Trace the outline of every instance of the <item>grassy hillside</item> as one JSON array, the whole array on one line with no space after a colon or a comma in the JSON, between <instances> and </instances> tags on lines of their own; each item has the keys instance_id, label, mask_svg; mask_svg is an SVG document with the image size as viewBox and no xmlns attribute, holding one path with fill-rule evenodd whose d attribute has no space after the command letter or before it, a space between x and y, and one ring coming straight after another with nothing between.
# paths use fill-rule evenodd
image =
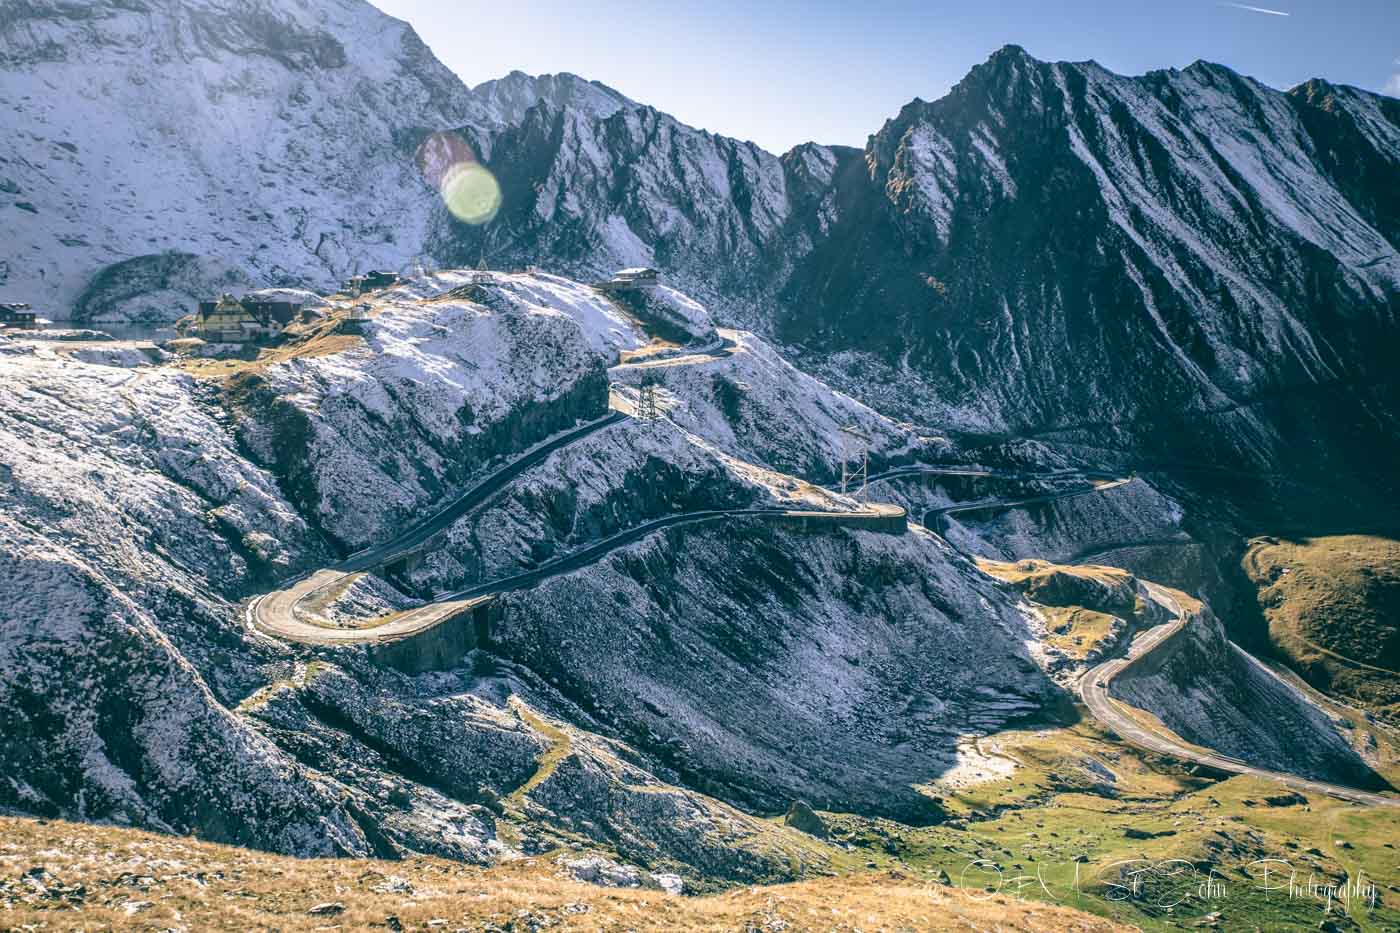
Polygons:
<instances>
[{"instance_id":1,"label":"grassy hillside","mask_svg":"<svg viewBox=\"0 0 1400 933\"><path fill-rule=\"evenodd\" d=\"M124 829L0 817L0 929L205 930L376 930L763 931L946 930L991 929L1045 933L1104 933L1128 928L1069 909L1021 902L1001 894L981 901L971 894L931 882L912 872L882 872L769 887L738 889L722 895L688 898L652 890L604 888L570 880L554 856L529 857L490 870L426 857L397 862L357 860L303 860Z\"/></svg>"},{"instance_id":2,"label":"grassy hillside","mask_svg":"<svg viewBox=\"0 0 1400 933\"><path fill-rule=\"evenodd\" d=\"M400 861L298 859L119 828L0 817L0 929L229 930L635 930L869 931L1004 930L1073 931L1210 929L1224 931L1301 931L1325 928L1366 931L1400 930L1400 810L1359 807L1322 796L1302 797L1270 781L1243 777L1222 781L1124 746L1090 722L1071 727L1013 730L976 740L967 749L973 765L929 785L944 801L951 819L938 826L912 827L884 819L820 813L841 875L696 897L588 885L573 880L560 860L585 858L588 852L562 849L487 869L428 857ZM1270 888L1289 869L1298 885L1361 883L1369 893L1333 898ZM340 905L318 915L308 912L322 904ZM1266 858L1274 875L1260 874Z\"/></svg>"},{"instance_id":3,"label":"grassy hillside","mask_svg":"<svg viewBox=\"0 0 1400 933\"><path fill-rule=\"evenodd\" d=\"M1353 702L1391 721L1400 721L1400 602L1400 541L1376 536L1346 535L1288 540L1269 537L1254 539L1242 562L1245 572L1257 589L1258 605L1267 622L1271 641L1313 685Z\"/></svg>"},{"instance_id":4,"label":"grassy hillside","mask_svg":"<svg viewBox=\"0 0 1400 933\"><path fill-rule=\"evenodd\" d=\"M917 828L844 816L827 816L834 840L851 843L882 867L889 864L972 888L985 885L1026 898L1073 907L1149 931L1204 928L1225 931L1316 931L1324 919L1345 930L1388 931L1400 928L1400 809L1365 808L1321 796L1304 797L1268 780L1246 777L1218 780L1167 760L1125 747L1087 720L1072 727L1007 731L976 741L978 754L1015 765L1012 771L985 767L983 781L935 784L952 819L943 825ZM1367 892L1328 903L1305 890L1309 878L1321 886L1361 882ZM1303 889L1290 894L1286 887L1289 871ZM1395 749L1387 745L1383 752L1391 769L1395 764ZM1263 877L1261 860L1270 860L1270 878Z\"/></svg>"}]
</instances>

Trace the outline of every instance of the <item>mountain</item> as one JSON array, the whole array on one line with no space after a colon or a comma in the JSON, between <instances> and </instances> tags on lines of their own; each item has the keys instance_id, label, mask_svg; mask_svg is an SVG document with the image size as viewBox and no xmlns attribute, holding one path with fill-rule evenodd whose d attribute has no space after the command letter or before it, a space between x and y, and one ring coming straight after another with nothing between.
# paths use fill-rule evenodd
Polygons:
<instances>
[{"instance_id":1,"label":"mountain","mask_svg":"<svg viewBox=\"0 0 1400 933\"><path fill-rule=\"evenodd\" d=\"M837 176L856 156L855 150L807 144L779 158L750 143L694 129L650 107L634 105L605 114L544 99L492 139L487 165L498 175L503 191L503 207L493 224L477 227L445 219L428 246L436 258L450 265L470 265L483 255L495 262L538 263L581 278L594 277L622 266L657 266L681 287L718 304L727 320L759 321L796 263L822 239L832 208L830 201Z\"/></svg>"},{"instance_id":2,"label":"mountain","mask_svg":"<svg viewBox=\"0 0 1400 933\"><path fill-rule=\"evenodd\" d=\"M541 103L557 109L571 109L594 118L603 119L622 109L635 109L638 104L616 91L596 81L588 81L573 74L530 76L517 70L502 78L482 82L471 89L475 121L486 126L505 127L520 124L530 109Z\"/></svg>"},{"instance_id":3,"label":"mountain","mask_svg":"<svg viewBox=\"0 0 1400 933\"><path fill-rule=\"evenodd\" d=\"M1202 463L1268 471L1302 460L1317 478L1355 470L1378 476L1380 457L1396 453L1397 410L1392 360L1400 342L1400 101L1314 81L1283 94L1214 64L1123 78L1093 63L1044 63L1010 46L973 71L942 101L911 103L870 139L860 170L846 173L836 199L843 209L828 234L786 282L772 329L841 382L898 386L871 400L961 429L1030 435L1139 452L1159 462Z\"/></svg>"},{"instance_id":4,"label":"mountain","mask_svg":"<svg viewBox=\"0 0 1400 933\"><path fill-rule=\"evenodd\" d=\"M695 130L641 105L602 115L544 102L498 136L491 160L507 192L498 221L481 229L448 221L431 241L436 255L461 264L483 255L592 275L623 264L653 264L711 303L722 319L743 321L789 346L806 366L889 413L992 440L1026 436L1142 466L1179 466L1212 493L1243 483L1273 519L1305 498L1313 522L1352 522L1389 501L1395 476L1377 465L1400 457L1400 395L1390 362L1400 347L1400 102L1316 79L1284 93L1210 63L1127 78L1088 63L1045 63L1010 45L974 70L941 101L910 103L859 151L808 144L776 158L743 143ZM1276 475L1312 485L1268 490L1260 497L1258 477Z\"/></svg>"},{"instance_id":5,"label":"mountain","mask_svg":"<svg viewBox=\"0 0 1400 933\"><path fill-rule=\"evenodd\" d=\"M29 2L0 16L0 94L21 128L23 144L0 167L15 235L0 258L0 295L82 320L178 317L197 297L253 285L309 285L324 291L354 271L413 263L548 269L587 281L624 265L654 265L726 323L746 326L781 348L789 361L882 411L997 456L1029 443L1061 460L1175 472L1160 480L1196 520L1259 533L1353 533L1397 525L1395 461L1400 461L1400 393L1390 362L1399 350L1400 102L1316 79L1284 93L1209 63L1132 78L1093 63L1042 63L1013 45L999 51L938 102L912 101L857 149L804 144L781 156L695 128L577 75L510 75L468 89L433 57L411 29L361 2L137 2ZM503 203L489 224L458 221L418 170L420 145L434 135L454 157L478 157L499 179Z\"/></svg>"},{"instance_id":6,"label":"mountain","mask_svg":"<svg viewBox=\"0 0 1400 933\"><path fill-rule=\"evenodd\" d=\"M742 143L697 131L642 106L600 115L544 104L499 136L492 160L508 192L498 224L481 229L450 223L433 250L459 263L492 252L590 275L617 264L651 263L713 302L722 316L747 321L796 349L803 361L851 392L890 411L949 429L1095 445L1155 463L1210 464L1254 473L1298 468L1314 480L1357 473L1384 486L1376 455L1400 453L1393 357L1400 344L1400 192L1400 102L1315 80L1284 94L1215 64L1125 78L1090 63L1046 63L1007 46L937 102L914 101L872 136L864 151L805 145L778 159Z\"/></svg>"},{"instance_id":7,"label":"mountain","mask_svg":"<svg viewBox=\"0 0 1400 933\"><path fill-rule=\"evenodd\" d=\"M229 0L106 0L77 6L57 0L37 0L0 13L0 101L21 133L15 155L0 163L0 188L15 236L0 259L0 294L42 306L50 317L82 320L175 319L199 296L254 286L330 287L359 270L408 267L415 259L473 265L486 253L522 265L535 262L589 276L626 264L660 264L703 297L748 293L752 277L767 277L775 237L801 252L808 232L797 222L830 186L837 165L855 152L805 146L780 159L752 145L696 130L601 85L567 74L530 77L518 72L468 89L436 60L411 28L359 0L304 5L278 0L234 3ZM501 215L485 232L455 222L414 165L418 146L432 133L451 130L495 170L507 194ZM159 191L143 182L160 176Z\"/></svg>"},{"instance_id":8,"label":"mountain","mask_svg":"<svg viewBox=\"0 0 1400 933\"><path fill-rule=\"evenodd\" d=\"M897 534L742 518L661 529L503 598L491 642L417 677L396 669L365 644L318 648L253 632L244 601L359 549L388 541L562 431L609 414L610 396L633 394L645 371L618 359L647 345L646 334L589 286L548 275L496 275L488 288L468 274L442 273L374 298L371 320L328 330L312 327L275 360L154 365L138 355L93 364L82 348L0 339L0 534L8 544L0 558L2 707L11 722L0 745L0 809L131 824L301 855L433 853L482 863L555 845L562 832L701 880L789 878L832 857L790 830L734 808L783 809L795 798L929 821L940 804L917 786L953 758L958 735L1030 713L1062 692L1030 659L1020 600L920 529ZM420 563L355 575L308 612L330 628L361 626L450 591L504 578L676 513L854 506L743 454L830 470L836 424L860 423L882 453L906 452L918 443L906 429L786 366L756 335L729 332L727 349L648 360L653 370L691 371L667 384L674 423L614 418L605 428L526 463L515 480L443 525ZM763 445L757 425L779 403L792 413L782 450ZM881 765L852 770L854 757Z\"/></svg>"},{"instance_id":9,"label":"mountain","mask_svg":"<svg viewBox=\"0 0 1400 933\"><path fill-rule=\"evenodd\" d=\"M0 336L0 811L132 826L302 856L442 857L696 892L885 866L926 874L1021 859L1068 872L1117 866L1158 835L1205 857L1297 858L1334 880L1345 868L1312 842L1380 865L1389 834L1336 829L1388 819L1381 807L1340 814L1397 780L1395 744L1359 710L1332 705L1244 652L1238 603L1269 611L1289 567L1238 580L1250 496L1283 505L1294 523L1380 521L1400 439L1395 378L1400 121L1393 101L1315 81L1283 94L1210 64L1134 78L1003 48L939 102L913 101L858 149L805 144L782 156L697 129L582 77L512 75L467 89L407 27L357 0L27 0L0 11L0 98L20 129L0 168L6 226L3 293L90 320L175 317L198 296L264 285L332 290L349 272L425 262L496 269L423 271L365 297L321 296L282 336L261 347ZM503 202L487 224L457 220L434 189L446 157L479 159L499 182ZM1349 665L1384 622L1356 612L1341 642L1299 621L1305 645ZM617 265L658 265L669 284L628 292L588 284ZM1222 781L1249 766L1353 785L1283 793L1265 775ZM30 866L5 897L85 897ZM357 870L354 884L396 899L412 885ZM1372 565L1350 562L1345 593L1370 593ZM1277 822L1247 816L1306 805L1317 819ZM876 482L848 497L844 477L858 459ZM335 915L318 895L297 914Z\"/></svg>"},{"instance_id":10,"label":"mountain","mask_svg":"<svg viewBox=\"0 0 1400 933\"><path fill-rule=\"evenodd\" d=\"M969 741L1066 725L1072 686L1092 662L1181 609L1121 571L1071 570L1016 559L1136 536L1180 534L1180 506L1139 478L1098 485L1031 450L973 469L945 439L922 436L795 368L758 334L721 328L686 348L656 339L618 303L586 284L543 273L436 272L360 300L336 300L256 359L112 352L77 341L0 338L0 616L0 706L9 716L0 751L0 809L45 817L116 823L304 856L442 856L483 865L585 849L702 890L849 870L851 850L769 817L802 804L885 830L844 834L887 859L895 825L961 833L968 827L957 784ZM1232 755L1324 779L1372 777L1362 738L1265 674L1239 695L1223 626L1198 607L1166 673L1144 664L1140 701L1162 720L1222 723L1197 737ZM913 474L873 488L877 502L901 502L915 521L872 527L859 502L812 484L839 476L843 425L868 436L875 466ZM1096 759L1056 751L1045 780L1115 798ZM262 610L302 583L310 587L285 613L312 635L269 635ZM952 505L1055 500L996 519L942 515ZM1084 650L1053 625L1066 611L1107 621ZM662 420L633 417L647 376L658 376ZM446 612L416 633L385 630L418 611ZM997 579L968 556L979 551L1012 557ZM494 596L483 615L453 603L485 586ZM662 292L702 321L706 310L681 294ZM1126 777L1123 748L1106 759ZM1186 706L1172 684L1190 682Z\"/></svg>"},{"instance_id":11,"label":"mountain","mask_svg":"<svg viewBox=\"0 0 1400 933\"><path fill-rule=\"evenodd\" d=\"M34 0L0 10L0 101L13 136L0 168L6 243L0 256L0 294L44 308L50 317L175 319L199 296L256 284L327 286L373 266L401 267L415 258L437 198L412 165L414 149L429 130L490 118L409 27L360 0L300 3L271 0L101 0L78 4L57 0Z\"/></svg>"}]
</instances>

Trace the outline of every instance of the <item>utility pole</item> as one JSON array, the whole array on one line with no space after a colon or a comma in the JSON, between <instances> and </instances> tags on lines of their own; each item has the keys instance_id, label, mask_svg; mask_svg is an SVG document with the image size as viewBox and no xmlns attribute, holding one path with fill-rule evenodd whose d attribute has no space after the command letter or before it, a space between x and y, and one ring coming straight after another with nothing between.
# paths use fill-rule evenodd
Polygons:
<instances>
[{"instance_id":1,"label":"utility pole","mask_svg":"<svg viewBox=\"0 0 1400 933\"><path fill-rule=\"evenodd\" d=\"M853 439L856 446L855 457L847 457L847 441L843 437L841 442L842 464L841 493L846 494L858 482L859 486L853 494L859 501L867 501L868 471L870 437L853 426L848 425L840 428L841 433ZM859 462L859 467L853 466L853 462Z\"/></svg>"},{"instance_id":2,"label":"utility pole","mask_svg":"<svg viewBox=\"0 0 1400 933\"><path fill-rule=\"evenodd\" d=\"M643 376L640 385L636 416L639 421L654 422L661 420L662 416L657 399L657 386L661 384L660 378L651 370L647 370Z\"/></svg>"}]
</instances>

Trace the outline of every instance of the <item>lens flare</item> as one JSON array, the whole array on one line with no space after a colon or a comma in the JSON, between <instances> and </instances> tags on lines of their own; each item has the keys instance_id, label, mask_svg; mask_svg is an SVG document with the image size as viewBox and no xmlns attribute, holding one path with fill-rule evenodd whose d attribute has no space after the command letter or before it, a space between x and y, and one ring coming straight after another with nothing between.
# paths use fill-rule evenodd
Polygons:
<instances>
[{"instance_id":1,"label":"lens flare","mask_svg":"<svg viewBox=\"0 0 1400 933\"><path fill-rule=\"evenodd\" d=\"M442 184L441 191L448 210L457 218L465 223L475 225L485 224L495 217L501 205L502 197L500 186L490 171L477 162L454 165L447 173Z\"/></svg>"},{"instance_id":2,"label":"lens flare","mask_svg":"<svg viewBox=\"0 0 1400 933\"><path fill-rule=\"evenodd\" d=\"M437 132L428 136L418 148L415 157L417 167L427 183L438 189L449 211L462 222L474 225L485 224L495 217L501 205L502 197L500 186L490 171L479 163L471 146L456 133Z\"/></svg>"},{"instance_id":3,"label":"lens flare","mask_svg":"<svg viewBox=\"0 0 1400 933\"><path fill-rule=\"evenodd\" d=\"M458 134L449 132L434 132L424 139L419 146L415 155L415 162L418 170L428 184L440 190L449 171L459 164L476 162L477 158L471 146Z\"/></svg>"}]
</instances>

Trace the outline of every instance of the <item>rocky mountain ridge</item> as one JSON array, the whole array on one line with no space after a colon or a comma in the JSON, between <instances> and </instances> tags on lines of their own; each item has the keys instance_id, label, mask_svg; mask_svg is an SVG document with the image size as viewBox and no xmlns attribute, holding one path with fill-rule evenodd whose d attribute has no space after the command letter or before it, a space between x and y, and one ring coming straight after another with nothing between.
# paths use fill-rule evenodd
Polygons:
<instances>
[{"instance_id":1,"label":"rocky mountain ridge","mask_svg":"<svg viewBox=\"0 0 1400 933\"><path fill-rule=\"evenodd\" d=\"M914 101L872 135L864 150L805 144L782 156L689 126L596 83L572 76L509 76L468 89L434 59L411 29L356 0L301 7L265 0L251 8L204 0L196 4L29 4L0 24L0 89L27 141L0 169L17 235L0 271L3 294L78 317L176 316L197 295L254 284L330 286L356 270L414 264L536 266L588 280L623 265L651 265L710 305L721 323L738 323L778 340L829 381L890 413L949 429L1094 445L1133 458L1322 477L1366 473L1366 488L1387 486L1374 460L1400 452L1395 383L1386 363L1400 346L1400 204L1391 181L1400 167L1400 103L1316 79L1284 93L1208 63L1127 78L1088 63L1042 63L1014 45L999 51L938 102ZM497 175L504 200L490 224L457 221L414 167L414 150L430 133L448 131ZM159 165L161 192L140 187Z\"/></svg>"}]
</instances>

